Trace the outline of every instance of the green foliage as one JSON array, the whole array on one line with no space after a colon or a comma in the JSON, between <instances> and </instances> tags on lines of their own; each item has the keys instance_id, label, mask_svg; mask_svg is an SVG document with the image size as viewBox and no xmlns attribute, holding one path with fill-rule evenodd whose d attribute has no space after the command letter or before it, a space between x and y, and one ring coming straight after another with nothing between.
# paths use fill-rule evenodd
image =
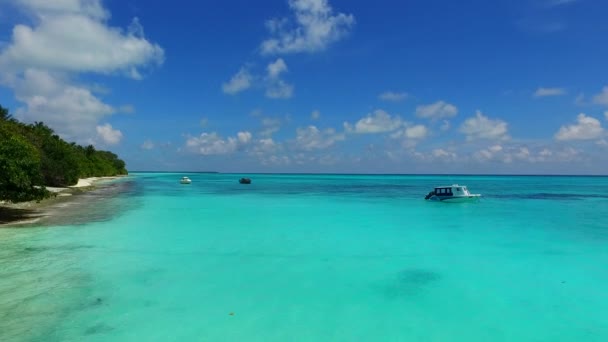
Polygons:
<instances>
[{"instance_id":1,"label":"green foliage","mask_svg":"<svg viewBox=\"0 0 608 342\"><path fill-rule=\"evenodd\" d=\"M34 146L21 136L12 132L9 126L0 122L0 199L14 202L18 202L34 200L40 200L49 196L48 192L43 185L40 170L40 155Z\"/></svg>"},{"instance_id":2,"label":"green foliage","mask_svg":"<svg viewBox=\"0 0 608 342\"><path fill-rule=\"evenodd\" d=\"M52 129L40 122L28 125L19 122L10 115L7 109L0 106L0 200L8 200L14 202L43 199L48 194L43 185L50 186L67 186L76 184L79 178L122 175L127 174L124 161L120 160L116 154L106 151L98 151L91 145L83 147L74 143L68 143L55 134Z\"/></svg>"}]
</instances>

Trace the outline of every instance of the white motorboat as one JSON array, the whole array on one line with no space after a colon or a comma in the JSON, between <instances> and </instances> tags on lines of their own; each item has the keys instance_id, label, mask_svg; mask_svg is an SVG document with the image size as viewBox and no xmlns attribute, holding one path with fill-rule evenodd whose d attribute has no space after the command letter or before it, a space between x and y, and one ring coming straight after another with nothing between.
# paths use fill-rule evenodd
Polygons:
<instances>
[{"instance_id":1,"label":"white motorboat","mask_svg":"<svg viewBox=\"0 0 608 342\"><path fill-rule=\"evenodd\" d=\"M180 181L181 184L190 184L191 182L191 180L187 177L182 177Z\"/></svg>"},{"instance_id":2,"label":"white motorboat","mask_svg":"<svg viewBox=\"0 0 608 342\"><path fill-rule=\"evenodd\" d=\"M445 186L435 187L433 191L429 192L425 197L425 200L439 201L448 202L463 202L476 201L482 196L479 194L471 194L466 186L462 186L457 184L454 184L450 186Z\"/></svg>"}]
</instances>

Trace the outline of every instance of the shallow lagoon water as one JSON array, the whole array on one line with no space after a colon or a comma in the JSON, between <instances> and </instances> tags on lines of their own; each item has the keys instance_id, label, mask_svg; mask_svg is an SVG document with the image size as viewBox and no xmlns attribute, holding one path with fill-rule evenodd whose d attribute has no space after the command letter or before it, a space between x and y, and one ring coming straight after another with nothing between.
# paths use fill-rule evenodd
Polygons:
<instances>
[{"instance_id":1,"label":"shallow lagoon water","mask_svg":"<svg viewBox=\"0 0 608 342\"><path fill-rule=\"evenodd\" d=\"M0 341L163 341L194 340L201 341L370 340L395 341L608 341L608 296L604 288L608 282L608 177L289 175L260 175L137 173L119 183L119 190L75 204L75 215L63 215L38 227L0 230ZM459 183L485 195L480 202L455 204L425 202L422 198L433 186ZM241 175L252 177L252 185L237 184ZM183 174L193 179L190 185L178 184Z\"/></svg>"}]
</instances>

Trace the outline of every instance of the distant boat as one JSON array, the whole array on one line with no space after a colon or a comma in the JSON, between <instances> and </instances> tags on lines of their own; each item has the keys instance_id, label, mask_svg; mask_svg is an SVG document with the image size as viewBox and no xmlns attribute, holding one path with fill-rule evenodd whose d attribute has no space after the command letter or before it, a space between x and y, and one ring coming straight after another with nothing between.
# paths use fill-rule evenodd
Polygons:
<instances>
[{"instance_id":1,"label":"distant boat","mask_svg":"<svg viewBox=\"0 0 608 342\"><path fill-rule=\"evenodd\" d=\"M429 192L425 197L425 200L439 201L450 202L465 202L474 201L478 200L481 196L480 194L471 194L466 186L462 186L457 184L454 184L450 186L445 186L435 187L433 191Z\"/></svg>"},{"instance_id":2,"label":"distant boat","mask_svg":"<svg viewBox=\"0 0 608 342\"><path fill-rule=\"evenodd\" d=\"M191 180L187 177L182 177L180 181L181 184L190 184L191 182Z\"/></svg>"},{"instance_id":3,"label":"distant boat","mask_svg":"<svg viewBox=\"0 0 608 342\"><path fill-rule=\"evenodd\" d=\"M239 178L239 183L242 184L251 184L251 179L249 178L241 178L240 180Z\"/></svg>"}]
</instances>

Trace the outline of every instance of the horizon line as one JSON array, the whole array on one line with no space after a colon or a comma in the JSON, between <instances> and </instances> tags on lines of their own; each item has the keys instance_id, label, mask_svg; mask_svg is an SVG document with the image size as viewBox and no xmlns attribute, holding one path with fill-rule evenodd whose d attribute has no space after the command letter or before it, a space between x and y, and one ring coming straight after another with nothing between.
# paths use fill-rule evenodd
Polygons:
<instances>
[{"instance_id":1,"label":"horizon line","mask_svg":"<svg viewBox=\"0 0 608 342\"><path fill-rule=\"evenodd\" d=\"M209 171L165 171L143 170L133 170L128 173L179 173L202 174L225 174L240 175L244 174L259 175L354 175L385 176L524 176L541 177L545 176L560 177L608 177L608 174L537 174L533 173L529 174L505 174L477 173L452 173L448 174L436 173L352 173L330 172L231 172Z\"/></svg>"}]
</instances>

